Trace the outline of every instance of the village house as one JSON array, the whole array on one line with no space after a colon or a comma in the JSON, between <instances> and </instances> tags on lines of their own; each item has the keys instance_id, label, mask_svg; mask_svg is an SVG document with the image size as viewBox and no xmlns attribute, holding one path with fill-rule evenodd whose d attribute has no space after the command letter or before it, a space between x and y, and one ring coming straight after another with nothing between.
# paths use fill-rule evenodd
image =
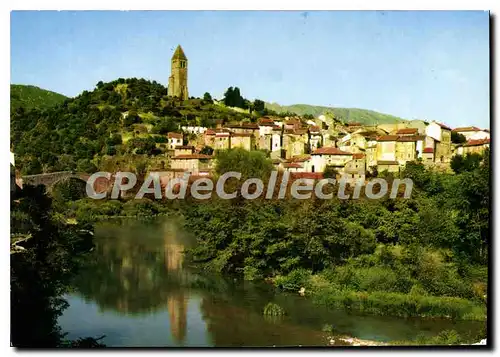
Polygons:
<instances>
[{"instance_id":1,"label":"village house","mask_svg":"<svg viewBox=\"0 0 500 357\"><path fill-rule=\"evenodd\" d=\"M399 171L399 162L397 161L396 148L397 142L400 136L394 135L384 135L377 138L377 152L376 156L377 160L377 171L381 172L386 170L390 172L395 172Z\"/></svg>"},{"instance_id":2,"label":"village house","mask_svg":"<svg viewBox=\"0 0 500 357\"><path fill-rule=\"evenodd\" d=\"M215 132L214 147L213 145L214 150L225 150L230 149L230 137L231 133L228 131L223 129Z\"/></svg>"},{"instance_id":3,"label":"village house","mask_svg":"<svg viewBox=\"0 0 500 357\"><path fill-rule=\"evenodd\" d=\"M396 143L400 136L394 135L385 135L377 137L377 161L396 161Z\"/></svg>"},{"instance_id":4,"label":"village house","mask_svg":"<svg viewBox=\"0 0 500 357\"><path fill-rule=\"evenodd\" d=\"M193 154L195 149L194 146L188 145L179 145L174 148L174 156L184 155L188 155Z\"/></svg>"},{"instance_id":5,"label":"village house","mask_svg":"<svg viewBox=\"0 0 500 357\"><path fill-rule=\"evenodd\" d=\"M309 127L309 148L310 152L312 152L319 148L322 144L322 138L321 131L319 127L315 125L313 125Z\"/></svg>"},{"instance_id":6,"label":"village house","mask_svg":"<svg viewBox=\"0 0 500 357\"><path fill-rule=\"evenodd\" d=\"M318 149L311 154L312 158L311 167L310 172L324 172L325 168L328 166L332 167L338 171L339 173L343 171L345 165L348 161L352 160L352 153L346 152L334 147L324 147Z\"/></svg>"},{"instance_id":7,"label":"village house","mask_svg":"<svg viewBox=\"0 0 500 357\"><path fill-rule=\"evenodd\" d=\"M296 172L313 172L314 168L312 166L312 160L311 155L299 155L301 156L296 156L286 160L280 163L279 168L285 171Z\"/></svg>"},{"instance_id":8,"label":"village house","mask_svg":"<svg viewBox=\"0 0 500 357\"><path fill-rule=\"evenodd\" d=\"M260 129L258 124L252 123L233 123L231 124L227 124L225 127L231 131L233 133L239 133L237 134L243 133L247 134L248 133L253 135L257 138L259 135L259 131Z\"/></svg>"},{"instance_id":9,"label":"village house","mask_svg":"<svg viewBox=\"0 0 500 357\"><path fill-rule=\"evenodd\" d=\"M255 145L254 143L255 141L254 137L252 133L243 133L239 132L241 133L231 133L230 136L230 148L242 148L249 151L253 149L254 149Z\"/></svg>"},{"instance_id":10,"label":"village house","mask_svg":"<svg viewBox=\"0 0 500 357\"><path fill-rule=\"evenodd\" d=\"M177 146L183 145L183 134L179 133L169 132L167 135L169 149L173 150Z\"/></svg>"},{"instance_id":11,"label":"village house","mask_svg":"<svg viewBox=\"0 0 500 357\"><path fill-rule=\"evenodd\" d=\"M353 153L352 156L352 160L347 162L344 168L344 176L351 182L355 182L358 180L365 180L366 174L366 163L365 154L361 153Z\"/></svg>"},{"instance_id":12,"label":"village house","mask_svg":"<svg viewBox=\"0 0 500 357\"><path fill-rule=\"evenodd\" d=\"M291 130L302 129L302 122L298 119L291 119L284 122L284 129L287 130Z\"/></svg>"},{"instance_id":13,"label":"village house","mask_svg":"<svg viewBox=\"0 0 500 357\"><path fill-rule=\"evenodd\" d=\"M194 154L188 154L178 155L174 156L171 160L171 170L182 170L191 174L200 175L205 175L209 173L212 169L212 165L213 157L209 155L199 154L192 153Z\"/></svg>"},{"instance_id":14,"label":"village house","mask_svg":"<svg viewBox=\"0 0 500 357\"><path fill-rule=\"evenodd\" d=\"M259 136L258 145L259 149L272 151L272 141L273 129L275 126L274 120L268 117L264 117L259 119L258 123L259 127Z\"/></svg>"},{"instance_id":15,"label":"village house","mask_svg":"<svg viewBox=\"0 0 500 357\"><path fill-rule=\"evenodd\" d=\"M434 148L432 147L425 147L423 150L422 158L424 165L432 165L434 161Z\"/></svg>"},{"instance_id":16,"label":"village house","mask_svg":"<svg viewBox=\"0 0 500 357\"><path fill-rule=\"evenodd\" d=\"M489 139L490 135L489 130L483 129L478 128L474 126L469 126L471 127L461 127L453 129L452 131L459 134L463 135L467 140L467 141L472 140Z\"/></svg>"},{"instance_id":17,"label":"village house","mask_svg":"<svg viewBox=\"0 0 500 357\"><path fill-rule=\"evenodd\" d=\"M396 159L399 163L400 166L404 166L408 161L415 161L421 158L423 153L425 136L416 135L403 135L398 138L396 144Z\"/></svg>"},{"instance_id":18,"label":"village house","mask_svg":"<svg viewBox=\"0 0 500 357\"><path fill-rule=\"evenodd\" d=\"M449 163L451 159L451 128L443 124L439 123L433 120L426 128L426 135L434 140L434 152L435 162L444 163ZM429 147L426 143L425 147Z\"/></svg>"},{"instance_id":19,"label":"village house","mask_svg":"<svg viewBox=\"0 0 500 357\"><path fill-rule=\"evenodd\" d=\"M286 129L286 124L283 133L283 137L282 146L285 151L285 157L288 159L292 157L304 154L308 149L308 140L309 138L307 129Z\"/></svg>"},{"instance_id":20,"label":"village house","mask_svg":"<svg viewBox=\"0 0 500 357\"><path fill-rule=\"evenodd\" d=\"M465 155L468 153L475 153L482 154L490 145L490 140L491 139L487 138L485 139L469 140L468 142L463 145L458 147L456 152L460 155Z\"/></svg>"}]
</instances>

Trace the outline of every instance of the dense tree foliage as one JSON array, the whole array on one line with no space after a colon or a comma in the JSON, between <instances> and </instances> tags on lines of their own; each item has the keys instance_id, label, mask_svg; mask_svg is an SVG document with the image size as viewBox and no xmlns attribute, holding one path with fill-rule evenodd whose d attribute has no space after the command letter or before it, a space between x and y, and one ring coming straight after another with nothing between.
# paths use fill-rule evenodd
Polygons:
<instances>
[{"instance_id":1,"label":"dense tree foliage","mask_svg":"<svg viewBox=\"0 0 500 357\"><path fill-rule=\"evenodd\" d=\"M458 133L454 131L452 131L451 134L451 139L452 143L457 144L462 144L466 142L467 141L466 137L462 134Z\"/></svg>"},{"instance_id":2,"label":"dense tree foliage","mask_svg":"<svg viewBox=\"0 0 500 357\"><path fill-rule=\"evenodd\" d=\"M296 291L302 286L332 286L326 295L339 296L337 300L322 299L338 307L350 299L360 299L358 308L371 301L371 312L411 316L426 314L461 318L484 319L484 295L486 291L488 255L490 178L489 152L485 152L477 164L457 174L444 174L428 170L421 163L408 163L400 177L413 179L414 186L411 198L371 200L293 200L215 200L186 206L186 226L196 234L199 244L189 252L192 259L209 269L250 279L274 278L279 286ZM384 299L380 294L388 293L397 294L386 299L394 299L394 310L387 310L375 300L363 300L361 293L375 294L369 299ZM220 173L246 159L235 153L223 158L218 167ZM255 164L250 168L252 177L261 177L267 169ZM419 297L406 303L409 293ZM408 303L413 307L404 310L401 306Z\"/></svg>"},{"instance_id":3,"label":"dense tree foliage","mask_svg":"<svg viewBox=\"0 0 500 357\"><path fill-rule=\"evenodd\" d=\"M52 199L45 194L44 186L24 186L16 200L11 202L11 240L14 245L11 249L11 341L15 347L30 347L89 346L90 339L75 341L65 341L64 335L57 324L57 319L67 305L66 301L60 297L67 291L69 281L80 265L83 254L92 248L92 237L89 226L67 224L64 218L52 209ZM96 348L101 345L94 340Z\"/></svg>"}]
</instances>

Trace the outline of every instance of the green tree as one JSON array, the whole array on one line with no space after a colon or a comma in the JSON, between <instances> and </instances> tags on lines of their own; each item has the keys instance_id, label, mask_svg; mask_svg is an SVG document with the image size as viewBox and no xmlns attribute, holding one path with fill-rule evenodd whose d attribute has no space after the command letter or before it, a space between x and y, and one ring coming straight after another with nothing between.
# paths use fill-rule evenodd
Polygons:
<instances>
[{"instance_id":1,"label":"green tree","mask_svg":"<svg viewBox=\"0 0 500 357\"><path fill-rule=\"evenodd\" d=\"M97 167L88 159L82 159L78 160L76 169L78 172L82 172L90 174L94 173L98 171Z\"/></svg>"},{"instance_id":2,"label":"green tree","mask_svg":"<svg viewBox=\"0 0 500 357\"><path fill-rule=\"evenodd\" d=\"M255 99L253 103L253 110L257 112L261 115L263 115L265 111L265 105L264 101L263 101L259 99Z\"/></svg>"},{"instance_id":3,"label":"green tree","mask_svg":"<svg viewBox=\"0 0 500 357\"><path fill-rule=\"evenodd\" d=\"M482 160L482 156L477 153L467 153L465 156L461 155L457 155L453 156L450 165L454 172L458 174L464 172L469 171L473 171L479 167Z\"/></svg>"},{"instance_id":4,"label":"green tree","mask_svg":"<svg viewBox=\"0 0 500 357\"><path fill-rule=\"evenodd\" d=\"M452 131L451 134L451 139L452 143L457 144L462 144L466 142L467 141L466 137L462 134Z\"/></svg>"},{"instance_id":5,"label":"green tree","mask_svg":"<svg viewBox=\"0 0 500 357\"><path fill-rule=\"evenodd\" d=\"M205 92L203 98L204 101L211 103L213 103L213 100L211 95L209 94L211 93Z\"/></svg>"}]
</instances>

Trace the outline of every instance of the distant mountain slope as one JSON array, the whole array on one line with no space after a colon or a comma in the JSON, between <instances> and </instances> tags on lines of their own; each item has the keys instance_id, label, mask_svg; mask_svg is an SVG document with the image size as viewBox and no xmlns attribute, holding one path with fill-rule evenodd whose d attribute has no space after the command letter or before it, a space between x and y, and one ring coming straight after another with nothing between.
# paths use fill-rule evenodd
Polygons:
<instances>
[{"instance_id":1,"label":"distant mountain slope","mask_svg":"<svg viewBox=\"0 0 500 357\"><path fill-rule=\"evenodd\" d=\"M311 114L316 117L327 112L333 113L336 118L343 120L346 122L358 122L362 124L372 124L376 123L381 124L391 124L406 120L405 119L390 115L377 112L370 110L354 108L338 108L322 106L318 106L303 104L297 104L286 106L282 106L276 103L265 103L266 108L279 112L293 112L299 115Z\"/></svg>"},{"instance_id":2,"label":"distant mountain slope","mask_svg":"<svg viewBox=\"0 0 500 357\"><path fill-rule=\"evenodd\" d=\"M11 84L11 91L10 95L11 101L11 110L22 106L26 109L32 109L36 108L40 109L44 109L52 107L64 101L67 97L61 94L30 85L19 85Z\"/></svg>"}]
</instances>

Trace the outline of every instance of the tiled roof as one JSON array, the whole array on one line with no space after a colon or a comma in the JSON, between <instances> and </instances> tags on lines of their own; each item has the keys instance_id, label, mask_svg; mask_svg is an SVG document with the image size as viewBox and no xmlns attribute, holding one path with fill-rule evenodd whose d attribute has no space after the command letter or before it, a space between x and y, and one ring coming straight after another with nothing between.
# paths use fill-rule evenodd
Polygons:
<instances>
[{"instance_id":1,"label":"tiled roof","mask_svg":"<svg viewBox=\"0 0 500 357\"><path fill-rule=\"evenodd\" d=\"M382 135L384 136L380 136L375 140L380 141L397 141L398 138L400 138L396 135Z\"/></svg>"},{"instance_id":2,"label":"tiled roof","mask_svg":"<svg viewBox=\"0 0 500 357\"><path fill-rule=\"evenodd\" d=\"M283 167L288 168L302 168L302 165L300 163L296 162L291 162L289 163L285 163L284 162Z\"/></svg>"},{"instance_id":3,"label":"tiled roof","mask_svg":"<svg viewBox=\"0 0 500 357\"><path fill-rule=\"evenodd\" d=\"M211 129L207 129L205 133L205 135L215 135L215 131Z\"/></svg>"},{"instance_id":4,"label":"tiled roof","mask_svg":"<svg viewBox=\"0 0 500 357\"><path fill-rule=\"evenodd\" d=\"M298 179L322 179L323 177L323 173L321 172L294 172L290 173L291 180Z\"/></svg>"},{"instance_id":5,"label":"tiled roof","mask_svg":"<svg viewBox=\"0 0 500 357\"><path fill-rule=\"evenodd\" d=\"M444 124L443 123L435 122L437 124L442 128L448 130L452 130L452 129Z\"/></svg>"},{"instance_id":6,"label":"tiled roof","mask_svg":"<svg viewBox=\"0 0 500 357\"><path fill-rule=\"evenodd\" d=\"M339 149L340 148L330 147L322 147L324 148L320 148L313 152L312 155L351 155L353 154Z\"/></svg>"},{"instance_id":7,"label":"tiled roof","mask_svg":"<svg viewBox=\"0 0 500 357\"><path fill-rule=\"evenodd\" d=\"M167 134L168 138L184 139L183 138L183 134L179 133L170 132Z\"/></svg>"},{"instance_id":8,"label":"tiled roof","mask_svg":"<svg viewBox=\"0 0 500 357\"><path fill-rule=\"evenodd\" d=\"M258 120L258 124L261 126L274 126L274 120L266 117L263 117Z\"/></svg>"},{"instance_id":9,"label":"tiled roof","mask_svg":"<svg viewBox=\"0 0 500 357\"><path fill-rule=\"evenodd\" d=\"M307 133L307 129L285 129L284 132L284 134L295 135L303 135Z\"/></svg>"},{"instance_id":10,"label":"tiled roof","mask_svg":"<svg viewBox=\"0 0 500 357\"><path fill-rule=\"evenodd\" d=\"M398 161L377 161L377 165L399 165Z\"/></svg>"},{"instance_id":11,"label":"tiled roof","mask_svg":"<svg viewBox=\"0 0 500 357\"><path fill-rule=\"evenodd\" d=\"M471 127L459 127L452 130L452 131L456 132L460 132L477 131L481 131L481 129L474 126L469 126Z\"/></svg>"},{"instance_id":12,"label":"tiled roof","mask_svg":"<svg viewBox=\"0 0 500 357\"><path fill-rule=\"evenodd\" d=\"M363 159L365 156L365 154L361 153L355 153L351 156L353 156L353 159L359 160L357 159Z\"/></svg>"},{"instance_id":13,"label":"tiled roof","mask_svg":"<svg viewBox=\"0 0 500 357\"><path fill-rule=\"evenodd\" d=\"M201 154L191 154L187 155L179 155L172 158L173 159L212 159L213 157L209 155Z\"/></svg>"},{"instance_id":14,"label":"tiled roof","mask_svg":"<svg viewBox=\"0 0 500 357\"><path fill-rule=\"evenodd\" d=\"M424 148L423 153L434 153L434 149L432 148Z\"/></svg>"},{"instance_id":15,"label":"tiled roof","mask_svg":"<svg viewBox=\"0 0 500 357\"><path fill-rule=\"evenodd\" d=\"M413 135L411 136L401 136L396 140L399 142L408 142L423 141L425 138L425 136Z\"/></svg>"},{"instance_id":16,"label":"tiled roof","mask_svg":"<svg viewBox=\"0 0 500 357\"><path fill-rule=\"evenodd\" d=\"M242 126L244 128L255 129L259 129L259 125L255 123L243 123Z\"/></svg>"},{"instance_id":17,"label":"tiled roof","mask_svg":"<svg viewBox=\"0 0 500 357\"><path fill-rule=\"evenodd\" d=\"M286 161L290 162L304 162L310 160L311 156L309 155L303 155L301 156L296 156L291 158Z\"/></svg>"},{"instance_id":18,"label":"tiled roof","mask_svg":"<svg viewBox=\"0 0 500 357\"><path fill-rule=\"evenodd\" d=\"M309 130L312 134L313 132L315 133L319 133L320 131L320 130L319 126L310 126Z\"/></svg>"},{"instance_id":19,"label":"tiled roof","mask_svg":"<svg viewBox=\"0 0 500 357\"><path fill-rule=\"evenodd\" d=\"M244 129L259 129L259 125L255 123L243 123L241 124L235 123L231 124L227 124L226 126L227 128Z\"/></svg>"},{"instance_id":20,"label":"tiled roof","mask_svg":"<svg viewBox=\"0 0 500 357\"><path fill-rule=\"evenodd\" d=\"M406 134L414 134L418 133L418 129L416 128L404 128L397 131L398 136L399 135Z\"/></svg>"},{"instance_id":21,"label":"tiled roof","mask_svg":"<svg viewBox=\"0 0 500 357\"><path fill-rule=\"evenodd\" d=\"M478 139L476 140L470 140L463 146L476 146L481 145L490 144L490 139Z\"/></svg>"}]
</instances>

